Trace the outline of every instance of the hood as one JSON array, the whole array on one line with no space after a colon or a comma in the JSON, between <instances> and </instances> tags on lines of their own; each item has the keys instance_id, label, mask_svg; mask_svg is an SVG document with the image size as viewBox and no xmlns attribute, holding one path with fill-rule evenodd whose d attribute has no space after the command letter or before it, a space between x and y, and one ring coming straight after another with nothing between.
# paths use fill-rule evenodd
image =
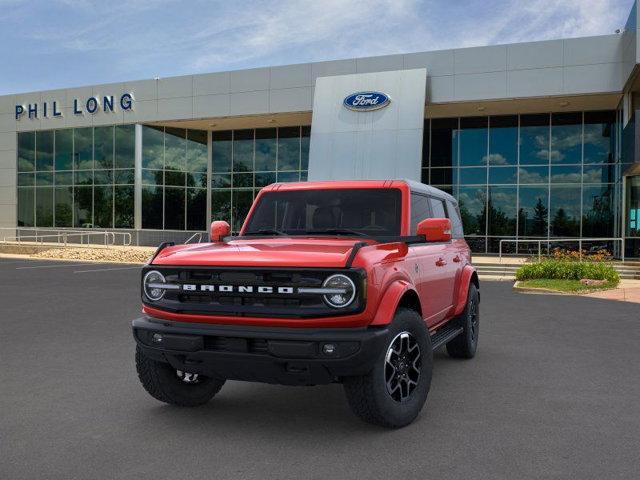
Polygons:
<instances>
[{"instance_id":1,"label":"hood","mask_svg":"<svg viewBox=\"0 0 640 480\"><path fill-rule=\"evenodd\" d=\"M189 245L179 245L165 248L153 261L153 265L230 266L283 267L302 267L321 268L328 267L341 268L345 266L354 244L364 240L349 238L301 238L287 237L285 238L269 238L234 240L223 243L212 243Z\"/></svg>"}]
</instances>

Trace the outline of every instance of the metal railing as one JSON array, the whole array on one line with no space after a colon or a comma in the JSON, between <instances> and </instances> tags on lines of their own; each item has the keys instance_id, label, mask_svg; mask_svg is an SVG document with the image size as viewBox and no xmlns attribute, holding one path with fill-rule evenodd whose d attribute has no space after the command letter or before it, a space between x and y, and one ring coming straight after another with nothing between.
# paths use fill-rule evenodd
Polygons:
<instances>
[{"instance_id":1,"label":"metal railing","mask_svg":"<svg viewBox=\"0 0 640 480\"><path fill-rule=\"evenodd\" d=\"M2 243L25 243L54 244L66 246L70 245L85 247L101 246L108 248L116 245L121 246L130 246L132 242L132 238L131 233L127 232L95 231L59 231L59 233L40 233L35 229L30 229L26 230L28 234L23 234L24 228L17 227L3 229L14 231L17 235L2 237Z\"/></svg>"},{"instance_id":2,"label":"metal railing","mask_svg":"<svg viewBox=\"0 0 640 480\"><path fill-rule=\"evenodd\" d=\"M196 232L187 239L184 243L184 244L195 243L202 243L205 232ZM197 241L194 240L198 239L197 240Z\"/></svg>"},{"instance_id":3,"label":"metal railing","mask_svg":"<svg viewBox=\"0 0 640 480\"><path fill-rule=\"evenodd\" d=\"M579 258L581 261L583 253L583 244L597 242L620 242L621 244L620 256L623 263L625 259L625 239L617 237L615 238L593 238L553 239L501 239L499 242L499 259L502 263L503 247L503 243L515 243L516 247L520 243L537 243L537 255L539 260L542 255L542 245L546 243L548 252L551 248L550 245L557 243L571 243L578 244Z\"/></svg>"}]
</instances>

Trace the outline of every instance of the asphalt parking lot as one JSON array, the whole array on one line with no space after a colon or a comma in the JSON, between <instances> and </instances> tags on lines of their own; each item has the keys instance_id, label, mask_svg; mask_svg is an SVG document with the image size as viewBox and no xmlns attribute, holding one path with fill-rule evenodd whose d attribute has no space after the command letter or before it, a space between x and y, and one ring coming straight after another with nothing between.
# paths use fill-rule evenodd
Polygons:
<instances>
[{"instance_id":1,"label":"asphalt parking lot","mask_svg":"<svg viewBox=\"0 0 640 480\"><path fill-rule=\"evenodd\" d=\"M415 479L637 478L640 468L640 317L637 304L568 296L525 295L512 292L509 282L482 282L480 353L471 361L452 360L440 351L436 355L431 393L419 420L405 429L390 431L362 423L349 411L340 386L287 387L229 382L209 405L194 409L181 409L160 404L144 392L135 375L130 320L139 313L139 266L0 259L0 479L206 479L217 478L376 479L380 478Z\"/></svg>"}]
</instances>

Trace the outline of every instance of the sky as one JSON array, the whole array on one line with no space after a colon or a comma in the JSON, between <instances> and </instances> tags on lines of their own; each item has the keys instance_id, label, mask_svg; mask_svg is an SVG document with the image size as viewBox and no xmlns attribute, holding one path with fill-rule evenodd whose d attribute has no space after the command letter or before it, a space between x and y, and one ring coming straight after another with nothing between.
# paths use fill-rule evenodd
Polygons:
<instances>
[{"instance_id":1,"label":"sky","mask_svg":"<svg viewBox=\"0 0 640 480\"><path fill-rule=\"evenodd\" d=\"M0 95L141 79L348 58L517 42L607 34L623 28L634 0L228 0L224 1L210 0L0 0Z\"/></svg>"}]
</instances>

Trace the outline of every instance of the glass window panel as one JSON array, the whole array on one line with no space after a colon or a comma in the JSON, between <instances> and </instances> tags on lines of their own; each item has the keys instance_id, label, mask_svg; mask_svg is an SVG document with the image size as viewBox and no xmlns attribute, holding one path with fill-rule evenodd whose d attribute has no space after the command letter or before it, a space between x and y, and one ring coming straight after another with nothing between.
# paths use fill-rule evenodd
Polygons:
<instances>
[{"instance_id":1,"label":"glass window panel","mask_svg":"<svg viewBox=\"0 0 640 480\"><path fill-rule=\"evenodd\" d=\"M117 125L115 128L115 168L134 168L135 164L135 125Z\"/></svg>"},{"instance_id":2,"label":"glass window panel","mask_svg":"<svg viewBox=\"0 0 640 480\"><path fill-rule=\"evenodd\" d=\"M308 175L308 171L301 171L300 174L300 181L307 181Z\"/></svg>"},{"instance_id":3,"label":"glass window panel","mask_svg":"<svg viewBox=\"0 0 640 480\"><path fill-rule=\"evenodd\" d=\"M164 172L161 170L152 170L142 169L142 183L148 185L164 185Z\"/></svg>"},{"instance_id":4,"label":"glass window panel","mask_svg":"<svg viewBox=\"0 0 640 480\"><path fill-rule=\"evenodd\" d=\"M94 168L93 157L93 128L78 128L74 130L73 138L74 144L74 169L81 170L90 169Z\"/></svg>"},{"instance_id":5,"label":"glass window panel","mask_svg":"<svg viewBox=\"0 0 640 480\"><path fill-rule=\"evenodd\" d=\"M615 164L603 164L601 165L584 165L584 183L614 183L616 178L615 169Z\"/></svg>"},{"instance_id":6,"label":"glass window panel","mask_svg":"<svg viewBox=\"0 0 640 480\"><path fill-rule=\"evenodd\" d=\"M470 117L460 119L459 142L460 144L459 149L460 153L459 162L459 166L469 166L486 165L487 161L488 135L488 117Z\"/></svg>"},{"instance_id":7,"label":"glass window panel","mask_svg":"<svg viewBox=\"0 0 640 480\"><path fill-rule=\"evenodd\" d=\"M207 136L207 132L200 130L187 130L187 143L186 166L187 171L192 172L206 172L207 170L208 159Z\"/></svg>"},{"instance_id":8,"label":"glass window panel","mask_svg":"<svg viewBox=\"0 0 640 480\"><path fill-rule=\"evenodd\" d=\"M211 195L212 209L212 221L219 220L226 221L231 225L231 190L214 190Z\"/></svg>"},{"instance_id":9,"label":"glass window panel","mask_svg":"<svg viewBox=\"0 0 640 480\"><path fill-rule=\"evenodd\" d=\"M143 186L142 191L142 228L151 229L163 229L163 187L159 186Z\"/></svg>"},{"instance_id":10,"label":"glass window panel","mask_svg":"<svg viewBox=\"0 0 640 480\"><path fill-rule=\"evenodd\" d=\"M133 184L135 179L135 169L120 169L118 170L114 170L114 184Z\"/></svg>"},{"instance_id":11,"label":"glass window panel","mask_svg":"<svg viewBox=\"0 0 640 480\"><path fill-rule=\"evenodd\" d=\"M453 160L457 155L457 137L458 119L432 119L431 140L431 167L449 167L453 166Z\"/></svg>"},{"instance_id":12,"label":"glass window panel","mask_svg":"<svg viewBox=\"0 0 640 480\"><path fill-rule=\"evenodd\" d=\"M113 184L113 170L94 170L94 185L106 185Z\"/></svg>"},{"instance_id":13,"label":"glass window panel","mask_svg":"<svg viewBox=\"0 0 640 480\"><path fill-rule=\"evenodd\" d=\"M538 114L534 115L521 115L520 120L520 165L545 165L549 163L549 148L550 144L549 133L549 115L545 114Z\"/></svg>"},{"instance_id":14,"label":"glass window panel","mask_svg":"<svg viewBox=\"0 0 640 480\"><path fill-rule=\"evenodd\" d=\"M453 184L453 169L449 168L431 168L431 177L430 184Z\"/></svg>"},{"instance_id":15,"label":"glass window panel","mask_svg":"<svg viewBox=\"0 0 640 480\"><path fill-rule=\"evenodd\" d=\"M489 184L517 184L517 167L489 167Z\"/></svg>"},{"instance_id":16,"label":"glass window panel","mask_svg":"<svg viewBox=\"0 0 640 480\"><path fill-rule=\"evenodd\" d=\"M299 167L301 142L300 131L299 127L279 128L278 149L278 171L289 170L298 170Z\"/></svg>"},{"instance_id":17,"label":"glass window panel","mask_svg":"<svg viewBox=\"0 0 640 480\"><path fill-rule=\"evenodd\" d=\"M552 114L551 148L550 157L551 163L575 164L580 164L582 160L582 115L579 111L575 113L570 113Z\"/></svg>"},{"instance_id":18,"label":"glass window panel","mask_svg":"<svg viewBox=\"0 0 640 480\"><path fill-rule=\"evenodd\" d=\"M255 183L256 187L263 187L271 184L276 182L276 176L275 172L264 172L260 173L255 173Z\"/></svg>"},{"instance_id":19,"label":"glass window panel","mask_svg":"<svg viewBox=\"0 0 640 480\"><path fill-rule=\"evenodd\" d=\"M421 165L423 169L429 169L430 141L430 119L425 119L423 126L423 135L422 158L422 163Z\"/></svg>"},{"instance_id":20,"label":"glass window panel","mask_svg":"<svg viewBox=\"0 0 640 480\"><path fill-rule=\"evenodd\" d=\"M204 189L189 188L187 191L187 230L206 230L207 191Z\"/></svg>"},{"instance_id":21,"label":"glass window panel","mask_svg":"<svg viewBox=\"0 0 640 480\"><path fill-rule=\"evenodd\" d=\"M277 181L280 182L297 182L300 180L300 176L299 172L278 172L277 177Z\"/></svg>"},{"instance_id":22,"label":"glass window panel","mask_svg":"<svg viewBox=\"0 0 640 480\"><path fill-rule=\"evenodd\" d=\"M93 185L93 170L85 170L83 171L74 171L74 175L75 179L74 181L75 185Z\"/></svg>"},{"instance_id":23,"label":"glass window panel","mask_svg":"<svg viewBox=\"0 0 640 480\"><path fill-rule=\"evenodd\" d=\"M180 172L167 170L165 173L165 185L174 186L182 186L182 187L186 185L186 180L184 172Z\"/></svg>"},{"instance_id":24,"label":"glass window panel","mask_svg":"<svg viewBox=\"0 0 640 480\"><path fill-rule=\"evenodd\" d=\"M73 130L71 129L55 130L55 159L54 157L55 170L71 170L73 167Z\"/></svg>"},{"instance_id":25,"label":"glass window panel","mask_svg":"<svg viewBox=\"0 0 640 480\"><path fill-rule=\"evenodd\" d=\"M134 187L131 185L127 186L114 186L114 228L134 228Z\"/></svg>"},{"instance_id":26,"label":"glass window panel","mask_svg":"<svg viewBox=\"0 0 640 480\"><path fill-rule=\"evenodd\" d=\"M545 166L546 167L523 167L519 168L519 184L529 184L548 183L549 179L549 168Z\"/></svg>"},{"instance_id":27,"label":"glass window panel","mask_svg":"<svg viewBox=\"0 0 640 480\"><path fill-rule=\"evenodd\" d=\"M53 187L36 187L36 227L53 227Z\"/></svg>"},{"instance_id":28,"label":"glass window panel","mask_svg":"<svg viewBox=\"0 0 640 480\"><path fill-rule=\"evenodd\" d=\"M35 158L36 170L41 171L49 171L53 169L54 139L54 130L49 130L47 131L40 131L36 132L36 154Z\"/></svg>"},{"instance_id":29,"label":"glass window panel","mask_svg":"<svg viewBox=\"0 0 640 480\"><path fill-rule=\"evenodd\" d=\"M276 140L277 131L274 127L270 129L257 129L255 133L255 171L272 171L276 170L276 160L277 138Z\"/></svg>"},{"instance_id":30,"label":"glass window panel","mask_svg":"<svg viewBox=\"0 0 640 480\"><path fill-rule=\"evenodd\" d=\"M227 188L231 186L231 175L224 174L214 175L216 174L212 175L212 188Z\"/></svg>"},{"instance_id":31,"label":"glass window panel","mask_svg":"<svg viewBox=\"0 0 640 480\"><path fill-rule=\"evenodd\" d=\"M615 163L615 141L614 128L615 112L585 112L584 139L584 164Z\"/></svg>"},{"instance_id":32,"label":"glass window panel","mask_svg":"<svg viewBox=\"0 0 640 480\"><path fill-rule=\"evenodd\" d=\"M488 221L488 235L497 236L512 236L516 235L516 221L517 187L500 187L490 186L487 209Z\"/></svg>"},{"instance_id":33,"label":"glass window panel","mask_svg":"<svg viewBox=\"0 0 640 480\"><path fill-rule=\"evenodd\" d=\"M142 126L142 168L159 169L164 169L164 140L163 127L158 127Z\"/></svg>"},{"instance_id":34,"label":"glass window panel","mask_svg":"<svg viewBox=\"0 0 640 480\"><path fill-rule=\"evenodd\" d=\"M580 236L580 204L581 190L580 186L570 186L551 186L550 195L550 236L559 237L576 237Z\"/></svg>"},{"instance_id":35,"label":"glass window panel","mask_svg":"<svg viewBox=\"0 0 640 480\"><path fill-rule=\"evenodd\" d=\"M242 174L233 174L233 188L244 187L253 187L253 173L244 173Z\"/></svg>"},{"instance_id":36,"label":"glass window panel","mask_svg":"<svg viewBox=\"0 0 640 480\"><path fill-rule=\"evenodd\" d=\"M248 212L253 202L253 190L234 190L233 195L232 222L231 229L235 232L241 231L240 230Z\"/></svg>"},{"instance_id":37,"label":"glass window panel","mask_svg":"<svg viewBox=\"0 0 640 480\"><path fill-rule=\"evenodd\" d=\"M34 173L18 173L17 178L18 186L33 186L35 183L35 178Z\"/></svg>"},{"instance_id":38,"label":"glass window panel","mask_svg":"<svg viewBox=\"0 0 640 480\"><path fill-rule=\"evenodd\" d=\"M613 200L614 192L613 185L585 185L583 188L582 223L582 237L614 237L614 226Z\"/></svg>"},{"instance_id":39,"label":"glass window panel","mask_svg":"<svg viewBox=\"0 0 640 480\"><path fill-rule=\"evenodd\" d=\"M223 132L212 132L212 166L213 172L230 172L232 163L232 131L225 131Z\"/></svg>"},{"instance_id":40,"label":"glass window panel","mask_svg":"<svg viewBox=\"0 0 640 480\"><path fill-rule=\"evenodd\" d=\"M519 186L519 202L518 223L519 235L524 236L547 237L548 221L548 187L523 186Z\"/></svg>"},{"instance_id":41,"label":"glass window panel","mask_svg":"<svg viewBox=\"0 0 640 480\"><path fill-rule=\"evenodd\" d=\"M489 142L489 155L486 162L490 165L517 165L518 133L518 116L513 116L500 116L490 117Z\"/></svg>"},{"instance_id":42,"label":"glass window panel","mask_svg":"<svg viewBox=\"0 0 640 480\"><path fill-rule=\"evenodd\" d=\"M253 171L254 137L254 130L236 130L234 133L233 160L233 172L246 172Z\"/></svg>"},{"instance_id":43,"label":"glass window panel","mask_svg":"<svg viewBox=\"0 0 640 480\"><path fill-rule=\"evenodd\" d=\"M165 221L164 228L172 230L185 230L185 188L177 188L165 187Z\"/></svg>"},{"instance_id":44,"label":"glass window panel","mask_svg":"<svg viewBox=\"0 0 640 480\"><path fill-rule=\"evenodd\" d=\"M582 175L582 166L551 166L551 175L550 179L551 183L580 183Z\"/></svg>"},{"instance_id":45,"label":"glass window panel","mask_svg":"<svg viewBox=\"0 0 640 480\"><path fill-rule=\"evenodd\" d=\"M311 126L301 126L301 170L308 170L309 156Z\"/></svg>"},{"instance_id":46,"label":"glass window panel","mask_svg":"<svg viewBox=\"0 0 640 480\"><path fill-rule=\"evenodd\" d=\"M17 225L20 226L30 227L34 226L34 216L35 194L35 188L17 188L17 200L18 204L17 209Z\"/></svg>"},{"instance_id":47,"label":"glass window panel","mask_svg":"<svg viewBox=\"0 0 640 480\"><path fill-rule=\"evenodd\" d=\"M199 187L206 188L207 184L207 172L188 172L186 175L186 185L189 187Z\"/></svg>"},{"instance_id":48,"label":"glass window panel","mask_svg":"<svg viewBox=\"0 0 640 480\"><path fill-rule=\"evenodd\" d=\"M470 184L487 184L487 171L486 167L482 168L459 168L459 183L467 185Z\"/></svg>"},{"instance_id":49,"label":"glass window panel","mask_svg":"<svg viewBox=\"0 0 640 480\"><path fill-rule=\"evenodd\" d=\"M431 217L431 212L429 200L427 196L413 193L411 193L410 220L410 235L416 235L417 229L417 224L423 220Z\"/></svg>"},{"instance_id":50,"label":"glass window panel","mask_svg":"<svg viewBox=\"0 0 640 480\"><path fill-rule=\"evenodd\" d=\"M485 188L480 188L458 187L456 197L459 204L460 213L464 228L465 235L484 235L486 222L486 192Z\"/></svg>"},{"instance_id":51,"label":"glass window panel","mask_svg":"<svg viewBox=\"0 0 640 480\"><path fill-rule=\"evenodd\" d=\"M113 157L114 135L114 128L110 126L108 127L94 127L94 160L95 168L102 169L109 169L113 168Z\"/></svg>"},{"instance_id":52,"label":"glass window panel","mask_svg":"<svg viewBox=\"0 0 640 480\"><path fill-rule=\"evenodd\" d=\"M93 191L93 187L89 186L76 186L74 189L74 226L83 228L92 226L92 213Z\"/></svg>"},{"instance_id":53,"label":"glass window panel","mask_svg":"<svg viewBox=\"0 0 640 480\"><path fill-rule=\"evenodd\" d=\"M186 129L166 128L165 133L165 170L186 171Z\"/></svg>"},{"instance_id":54,"label":"glass window panel","mask_svg":"<svg viewBox=\"0 0 640 480\"><path fill-rule=\"evenodd\" d=\"M30 172L35 170L35 132L20 132L18 135L18 163L17 168L19 172Z\"/></svg>"},{"instance_id":55,"label":"glass window panel","mask_svg":"<svg viewBox=\"0 0 640 480\"><path fill-rule=\"evenodd\" d=\"M47 172L36 172L35 178L36 180L36 186L49 186L53 185L53 173Z\"/></svg>"},{"instance_id":56,"label":"glass window panel","mask_svg":"<svg viewBox=\"0 0 640 480\"><path fill-rule=\"evenodd\" d=\"M94 228L113 228L113 186L96 186L94 189Z\"/></svg>"}]
</instances>

